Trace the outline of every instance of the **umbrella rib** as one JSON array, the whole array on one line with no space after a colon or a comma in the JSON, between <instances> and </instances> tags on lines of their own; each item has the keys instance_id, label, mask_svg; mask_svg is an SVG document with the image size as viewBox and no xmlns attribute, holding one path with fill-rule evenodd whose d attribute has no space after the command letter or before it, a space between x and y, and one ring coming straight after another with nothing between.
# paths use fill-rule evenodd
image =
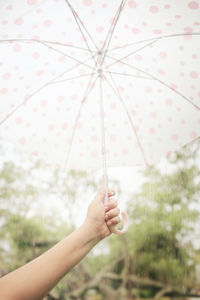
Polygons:
<instances>
[{"instance_id":1,"label":"umbrella rib","mask_svg":"<svg viewBox=\"0 0 200 300\"><path fill-rule=\"evenodd\" d=\"M82 62L79 60L65 53L64 53L61 51L53 47L48 45L45 43L41 42L41 44L49 48L50 49L54 50L54 51L59 53L79 63L80 63L80 65L82 64L93 70L95 69L89 65L88 65L83 62ZM94 55L89 58L92 59L96 56Z\"/></svg>"},{"instance_id":2,"label":"umbrella rib","mask_svg":"<svg viewBox=\"0 0 200 300\"><path fill-rule=\"evenodd\" d=\"M106 66L106 68L108 68L113 65L117 63L118 62L123 62L121 61L136 53L153 44L158 40L155 40L145 45L138 49L137 49L123 57L119 59L116 59L116 61ZM107 55L107 57L112 59L113 58Z\"/></svg>"},{"instance_id":3,"label":"umbrella rib","mask_svg":"<svg viewBox=\"0 0 200 300\"><path fill-rule=\"evenodd\" d=\"M95 73L89 73L91 74L86 74L74 77L61 80L56 81L51 84L56 84L62 82L68 81L71 80L78 79L92 75L97 74Z\"/></svg>"},{"instance_id":4,"label":"umbrella rib","mask_svg":"<svg viewBox=\"0 0 200 300\"><path fill-rule=\"evenodd\" d=\"M89 51L90 51L91 57L93 57L92 51L86 38L84 34L80 25L79 22L81 23L81 24L86 31L90 38L94 44L97 50L98 50L97 46L96 45L91 37L85 26L80 18L78 14L71 5L68 0L65 0L69 7L74 17L76 23L83 38L87 46ZM97 63L95 59L93 59L95 64L95 67ZM78 19L77 21L77 17ZM79 20L79 21L78 23L78 20Z\"/></svg>"},{"instance_id":5,"label":"umbrella rib","mask_svg":"<svg viewBox=\"0 0 200 300\"><path fill-rule=\"evenodd\" d=\"M89 52L88 51L90 50L80 47L79 47L72 45L59 42L46 40L42 40L28 39L2 39L4 40L0 40L0 43L7 42L7 43L18 42L30 42L43 43L54 44L60 46L70 47L72 48L81 50Z\"/></svg>"},{"instance_id":6,"label":"umbrella rib","mask_svg":"<svg viewBox=\"0 0 200 300\"><path fill-rule=\"evenodd\" d=\"M94 68L89 65L85 64L86 63L82 62L75 58L55 48L51 46L47 45L48 41L36 40L30 40L32 39L28 40L27 39L25 40L19 40L24 42L29 41L33 41L38 43L50 49L54 50L54 51L59 53L79 63L80 64L82 64L91 69L94 70ZM3 42L9 42L12 40L3 40ZM92 59L96 56L94 55L89 58ZM16 39L14 40L11 41L13 42L17 41ZM0 42L2 42L1 40Z\"/></svg>"},{"instance_id":7,"label":"umbrella rib","mask_svg":"<svg viewBox=\"0 0 200 300\"><path fill-rule=\"evenodd\" d=\"M121 102L126 113L130 124L133 131L134 136L135 136L141 152L143 158L146 165L147 166L149 165L147 161L145 153L142 145L138 135L134 124L130 114L126 106L125 102L124 102L120 92L116 85L116 84L111 74L110 75L110 76L113 82L113 84L115 87L115 89L112 85L108 80L106 77L104 77L107 83Z\"/></svg>"},{"instance_id":8,"label":"umbrella rib","mask_svg":"<svg viewBox=\"0 0 200 300\"><path fill-rule=\"evenodd\" d=\"M77 13L71 5L68 0L65 0L67 3L71 8L74 12L76 14L73 14L75 18L76 15L77 17L79 20L79 21L88 35L94 45L97 50L98 50L98 48L94 40L84 24L84 23L81 19Z\"/></svg>"},{"instance_id":9,"label":"umbrella rib","mask_svg":"<svg viewBox=\"0 0 200 300\"><path fill-rule=\"evenodd\" d=\"M180 92L176 90L171 87L165 82L156 77L150 73L136 67L132 65L126 63L122 61L120 62L122 63L140 72L141 72L146 75L152 77L149 79L152 79L158 82L166 87L175 93L180 96L189 103L197 109L198 109L199 111L200 107L194 103L187 97ZM116 59L109 56L107 56L111 59L116 60Z\"/></svg>"},{"instance_id":10,"label":"umbrella rib","mask_svg":"<svg viewBox=\"0 0 200 300\"><path fill-rule=\"evenodd\" d=\"M108 71L103 73L106 73L118 75L127 76L137 78L144 79L155 80L152 78L139 76L131 74L124 73L114 72L113 72Z\"/></svg>"},{"instance_id":11,"label":"umbrella rib","mask_svg":"<svg viewBox=\"0 0 200 300\"><path fill-rule=\"evenodd\" d=\"M78 111L73 128L72 134L70 140L70 145L67 152L66 157L66 159L64 163L64 169L65 171L68 165L69 160L72 147L74 138L76 132L79 119L81 114L82 108L87 99L95 84L97 79L97 76L95 79L93 83L92 84L92 80L94 76L94 74L92 74L90 78L86 88L83 95Z\"/></svg>"},{"instance_id":12,"label":"umbrella rib","mask_svg":"<svg viewBox=\"0 0 200 300\"><path fill-rule=\"evenodd\" d=\"M125 46L118 47L111 49L108 50L108 52L116 50L122 48L131 47L129 46L135 45L140 43L153 41L158 42L158 41L163 39L176 37L183 36L193 36L198 35L196 36L200 35L200 32L195 32L191 33L187 32L189 33L179 33L167 35L163 35L155 38L146 39L144 40L140 40L129 44L123 45Z\"/></svg>"},{"instance_id":13,"label":"umbrella rib","mask_svg":"<svg viewBox=\"0 0 200 300\"><path fill-rule=\"evenodd\" d=\"M50 85L58 78L62 76L73 69L74 69L80 65L76 65L69 69L68 69L56 76L52 79L44 84L39 88L36 90L23 101L18 105L9 113L0 121L0 126L4 124L13 114L17 111L34 96L37 94L46 87ZM91 59L90 57L89 59Z\"/></svg>"},{"instance_id":14,"label":"umbrella rib","mask_svg":"<svg viewBox=\"0 0 200 300\"><path fill-rule=\"evenodd\" d=\"M118 21L122 11L122 9L127 1L128 0L122 0L117 12L114 23L111 27L108 32L108 34L103 45L102 49L106 46L106 48L103 54L102 60L101 62L101 66L103 65L105 58L107 52L111 41L116 27ZM106 42L107 43L107 47L106 44ZM108 43L107 41L108 39Z\"/></svg>"}]
</instances>

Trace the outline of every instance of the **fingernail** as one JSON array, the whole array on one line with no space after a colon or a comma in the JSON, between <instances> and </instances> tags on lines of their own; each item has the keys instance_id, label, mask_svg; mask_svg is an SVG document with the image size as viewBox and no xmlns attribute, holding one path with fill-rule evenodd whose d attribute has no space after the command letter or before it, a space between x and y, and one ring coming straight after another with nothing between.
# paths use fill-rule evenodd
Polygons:
<instances>
[{"instance_id":1,"label":"fingernail","mask_svg":"<svg viewBox=\"0 0 200 300\"><path fill-rule=\"evenodd\" d=\"M106 213L109 209L109 207L107 206L105 206L105 211Z\"/></svg>"},{"instance_id":2,"label":"fingernail","mask_svg":"<svg viewBox=\"0 0 200 300\"><path fill-rule=\"evenodd\" d=\"M105 216L105 220L108 220L108 216L109 217L107 213Z\"/></svg>"}]
</instances>

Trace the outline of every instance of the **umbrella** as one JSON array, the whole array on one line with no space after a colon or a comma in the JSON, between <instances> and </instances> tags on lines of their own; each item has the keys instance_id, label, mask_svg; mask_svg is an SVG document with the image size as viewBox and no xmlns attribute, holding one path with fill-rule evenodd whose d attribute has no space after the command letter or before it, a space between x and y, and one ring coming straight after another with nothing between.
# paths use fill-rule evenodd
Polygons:
<instances>
[{"instance_id":1,"label":"umbrella","mask_svg":"<svg viewBox=\"0 0 200 300\"><path fill-rule=\"evenodd\" d=\"M24 150L59 167L86 169L103 167L103 175L106 192L108 188L107 167L145 165L155 164L164 156L188 143L199 136L200 122L199 104L200 98L200 54L200 23L199 19L200 5L198 1L183 0L179 1L165 1L153 0L149 1L117 0L113 1L95 0L20 0L8 1L0 2L0 94L1 98L0 109L0 137L19 146Z\"/></svg>"}]
</instances>

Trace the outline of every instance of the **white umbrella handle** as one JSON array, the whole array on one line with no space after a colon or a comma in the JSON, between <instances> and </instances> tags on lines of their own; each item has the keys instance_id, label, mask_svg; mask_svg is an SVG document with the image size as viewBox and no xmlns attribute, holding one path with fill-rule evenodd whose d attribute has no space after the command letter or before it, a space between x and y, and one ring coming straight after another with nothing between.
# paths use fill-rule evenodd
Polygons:
<instances>
[{"instance_id":1,"label":"white umbrella handle","mask_svg":"<svg viewBox=\"0 0 200 300\"><path fill-rule=\"evenodd\" d=\"M115 234L120 235L126 232L129 226L129 220L128 216L126 212L122 211L121 214L123 221L123 226L122 230L119 230L115 227L117 226L109 226L110 231Z\"/></svg>"},{"instance_id":2,"label":"white umbrella handle","mask_svg":"<svg viewBox=\"0 0 200 300\"><path fill-rule=\"evenodd\" d=\"M110 225L112 226L109 226L110 231L115 234L119 235L125 233L127 230L129 226L129 220L128 216L126 212L122 211L121 214L123 221L123 226L122 230L119 230L115 227L117 226ZM108 195L108 178L107 174L104 174L103 177L103 182L105 190L105 195L104 204L108 203L109 200Z\"/></svg>"}]
</instances>

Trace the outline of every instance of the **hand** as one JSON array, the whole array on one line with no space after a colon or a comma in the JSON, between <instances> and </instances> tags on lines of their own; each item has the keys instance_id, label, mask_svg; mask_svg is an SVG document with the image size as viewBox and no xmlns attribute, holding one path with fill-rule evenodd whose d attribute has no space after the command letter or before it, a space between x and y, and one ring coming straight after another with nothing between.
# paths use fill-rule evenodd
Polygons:
<instances>
[{"instance_id":1,"label":"hand","mask_svg":"<svg viewBox=\"0 0 200 300\"><path fill-rule=\"evenodd\" d=\"M86 223L88 228L91 232L94 237L98 237L101 240L111 234L111 232L109 228L110 225L116 225L120 222L120 218L119 215L120 211L118 207L117 206L117 201L111 197L115 195L115 192L111 191L109 191L108 198L109 196L109 200L105 207L105 204L104 206L105 191L103 187L101 187L98 192L94 199L91 203L88 208L87 216L85 222Z\"/></svg>"}]
</instances>

